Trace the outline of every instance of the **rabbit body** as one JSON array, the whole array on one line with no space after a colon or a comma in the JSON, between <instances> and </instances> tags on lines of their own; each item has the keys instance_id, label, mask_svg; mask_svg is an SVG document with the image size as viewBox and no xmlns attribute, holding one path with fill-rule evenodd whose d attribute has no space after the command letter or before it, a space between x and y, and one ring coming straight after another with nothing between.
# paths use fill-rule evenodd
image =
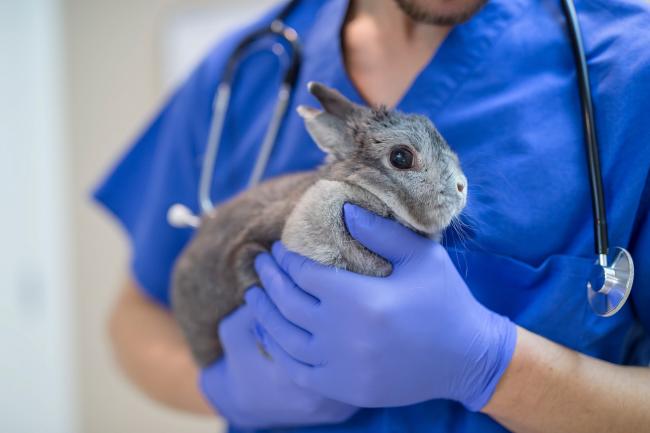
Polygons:
<instances>
[{"instance_id":1,"label":"rabbit body","mask_svg":"<svg viewBox=\"0 0 650 433\"><path fill-rule=\"evenodd\" d=\"M199 230L177 262L174 271L172 299L175 317L183 330L193 354L201 366L209 365L222 355L217 329L219 321L243 303L244 290L260 283L252 263L256 255L269 249L274 241L281 239L287 248L321 263L369 275L386 276L391 272L391 264L362 246L347 233L342 216L344 202L354 203L386 217L389 213L387 207L372 194L356 186L327 178L327 169L283 176L264 183L245 192L219 207L203 219Z\"/></svg>"},{"instance_id":2,"label":"rabbit body","mask_svg":"<svg viewBox=\"0 0 650 433\"><path fill-rule=\"evenodd\" d=\"M299 107L298 112L304 119L308 131L318 146L328 154L325 162L318 170L279 177L241 193L202 218L200 228L176 262L172 278L172 306L174 314L198 363L203 366L211 364L223 354L218 333L218 322L243 303L245 289L260 283L253 267L255 256L269 249L274 241L281 239L288 249L324 264L371 276L387 276L392 270L391 264L365 248L350 236L345 226L342 211L345 202L358 205L381 216L392 217L407 227L425 236L435 237L459 214L466 202L466 181L457 158L429 120L422 116L391 112L384 108L372 109L354 104L334 90L313 82L308 88L325 110Z\"/></svg>"}]
</instances>

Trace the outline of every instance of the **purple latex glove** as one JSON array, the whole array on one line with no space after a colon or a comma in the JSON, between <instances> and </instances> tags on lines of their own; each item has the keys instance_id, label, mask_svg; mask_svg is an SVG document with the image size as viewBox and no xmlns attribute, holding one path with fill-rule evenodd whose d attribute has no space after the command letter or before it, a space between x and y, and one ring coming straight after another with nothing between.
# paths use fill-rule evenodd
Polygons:
<instances>
[{"instance_id":1,"label":"purple latex glove","mask_svg":"<svg viewBox=\"0 0 650 433\"><path fill-rule=\"evenodd\" d=\"M259 348L255 322L250 307L244 305L221 322L219 332L225 353L224 358L213 365L203 370L200 376L200 385L204 395L214 408L236 427L255 429L340 423L351 417L359 408L325 398L313 391L302 388L295 384L283 369L276 363L264 356Z\"/></svg>"},{"instance_id":2,"label":"purple latex glove","mask_svg":"<svg viewBox=\"0 0 650 433\"><path fill-rule=\"evenodd\" d=\"M247 301L263 329L266 349L298 384L336 400L363 407L381 407L407 405L437 398L457 400L471 410L479 410L489 401L501 376L511 360L516 341L516 327L510 320L487 309L474 298L443 247L438 243L420 236L394 221L383 218L347 203L344 207L345 220L351 235L365 246L393 264L393 273L386 278L369 277L321 265L289 251L279 242L274 245L272 253L257 256L256 267L266 291L256 288L247 293Z\"/></svg>"}]
</instances>

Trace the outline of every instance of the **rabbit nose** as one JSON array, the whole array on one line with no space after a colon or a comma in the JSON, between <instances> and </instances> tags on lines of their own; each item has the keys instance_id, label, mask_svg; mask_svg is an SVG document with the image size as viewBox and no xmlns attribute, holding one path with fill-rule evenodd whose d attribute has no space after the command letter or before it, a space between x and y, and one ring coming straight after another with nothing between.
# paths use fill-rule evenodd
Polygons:
<instances>
[{"instance_id":1,"label":"rabbit nose","mask_svg":"<svg viewBox=\"0 0 650 433\"><path fill-rule=\"evenodd\" d=\"M462 193L464 191L465 187L464 183L458 182L456 186L459 193Z\"/></svg>"}]
</instances>

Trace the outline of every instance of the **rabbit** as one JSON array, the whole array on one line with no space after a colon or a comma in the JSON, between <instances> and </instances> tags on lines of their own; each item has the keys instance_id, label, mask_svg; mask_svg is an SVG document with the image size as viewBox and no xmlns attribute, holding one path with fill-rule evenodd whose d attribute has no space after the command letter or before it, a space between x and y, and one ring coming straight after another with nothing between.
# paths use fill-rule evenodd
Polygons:
<instances>
[{"instance_id":1,"label":"rabbit","mask_svg":"<svg viewBox=\"0 0 650 433\"><path fill-rule=\"evenodd\" d=\"M256 255L269 250L273 242L280 239L288 249L321 263L363 274L381 277L391 274L391 264L366 248L350 236L345 227L342 211L345 202L358 205L381 216L392 218L423 236L436 238L464 208L467 198L467 181L457 157L428 118L423 116L391 111L383 107L375 109L354 104L337 91L322 84L310 82L307 89L322 104L323 110L301 106L296 108L313 140L327 155L324 164L316 170L282 176L262 183L236 196L203 217L199 229L177 260L172 274L172 309L198 364L205 367L221 358L222 350L217 330L219 321L243 303L244 293L249 287L260 284L253 265Z\"/></svg>"}]
</instances>

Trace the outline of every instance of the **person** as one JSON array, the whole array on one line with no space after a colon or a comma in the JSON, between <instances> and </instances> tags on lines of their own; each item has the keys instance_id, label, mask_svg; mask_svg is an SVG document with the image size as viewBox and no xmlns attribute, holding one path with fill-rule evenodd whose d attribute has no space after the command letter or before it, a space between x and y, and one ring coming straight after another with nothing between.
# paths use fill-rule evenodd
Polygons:
<instances>
[{"instance_id":1,"label":"person","mask_svg":"<svg viewBox=\"0 0 650 433\"><path fill-rule=\"evenodd\" d=\"M202 371L197 368L169 311L169 280L175 259L193 232L170 227L166 221L167 208L178 201L197 211L197 184L212 112L211 102L228 56L243 36L272 20L277 8L221 41L180 87L94 194L121 221L132 242L132 272L114 309L109 327L117 358L129 377L151 398L184 411L225 416L232 432L279 430L297 432L642 432L650 426L650 187L650 99L650 6L640 0L577 1L592 87L612 245L626 246L636 261L636 276L630 302L613 318L598 318L587 305L585 285L594 260L591 204L575 66L559 0L312 0L299 2L285 21L300 34L305 55L297 86L264 177L315 168L323 159L294 110L298 104L316 105L306 90L307 81L324 82L358 103L387 106L429 116L459 156L469 181L469 200L458 230L446 231L442 244L423 238L398 224L347 204L343 210L348 230L361 244L394 263L392 275L375 279L325 267L287 251L280 242L255 261L263 285L247 291L245 304L221 322L218 331L225 348L224 358ZM219 204L244 190L274 105L281 72L271 52L253 49L240 65L215 172L213 197ZM272 359L260 355L257 343L264 345Z\"/></svg>"}]
</instances>

